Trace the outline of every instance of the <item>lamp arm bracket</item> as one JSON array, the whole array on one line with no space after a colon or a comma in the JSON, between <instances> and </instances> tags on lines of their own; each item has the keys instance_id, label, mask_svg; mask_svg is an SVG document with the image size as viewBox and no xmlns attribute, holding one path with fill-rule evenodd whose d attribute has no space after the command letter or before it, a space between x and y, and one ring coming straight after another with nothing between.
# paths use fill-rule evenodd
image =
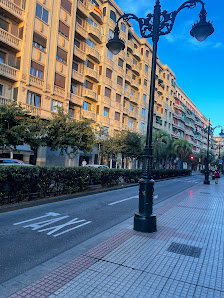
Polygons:
<instances>
[{"instance_id":1,"label":"lamp arm bracket","mask_svg":"<svg viewBox=\"0 0 224 298\"><path fill-rule=\"evenodd\" d=\"M178 9L170 13L169 12L165 10L161 12L160 25L159 34L160 36L169 34L172 31L173 27L177 14L185 8L191 9L195 8L197 3L201 3L202 5L202 9L204 9L204 7L205 3L203 1L199 0L189 0L185 2L178 8Z\"/></svg>"}]
</instances>

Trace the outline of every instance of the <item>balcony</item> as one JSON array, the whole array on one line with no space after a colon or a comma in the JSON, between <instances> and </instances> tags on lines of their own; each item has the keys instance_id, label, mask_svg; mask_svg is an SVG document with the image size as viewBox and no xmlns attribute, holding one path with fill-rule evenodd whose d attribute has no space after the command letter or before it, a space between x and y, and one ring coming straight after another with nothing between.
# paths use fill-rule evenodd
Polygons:
<instances>
[{"instance_id":1,"label":"balcony","mask_svg":"<svg viewBox=\"0 0 224 298\"><path fill-rule=\"evenodd\" d=\"M132 70L135 74L139 76L140 74L140 67L138 65L134 64L132 66Z\"/></svg>"},{"instance_id":2,"label":"balcony","mask_svg":"<svg viewBox=\"0 0 224 298\"><path fill-rule=\"evenodd\" d=\"M134 111L129 111L129 117L131 117L135 119L137 119L137 113Z\"/></svg>"},{"instance_id":3,"label":"balcony","mask_svg":"<svg viewBox=\"0 0 224 298\"><path fill-rule=\"evenodd\" d=\"M96 120L96 114L94 112L86 110L82 110L82 116L85 118L93 120Z\"/></svg>"},{"instance_id":4,"label":"balcony","mask_svg":"<svg viewBox=\"0 0 224 298\"><path fill-rule=\"evenodd\" d=\"M13 103L13 100L2 96L0 96L0 105L9 105L12 101Z\"/></svg>"},{"instance_id":5,"label":"balcony","mask_svg":"<svg viewBox=\"0 0 224 298\"><path fill-rule=\"evenodd\" d=\"M79 12L83 18L87 18L89 15L88 4L87 0L85 5L79 0L78 0L78 3L77 8Z\"/></svg>"},{"instance_id":6,"label":"balcony","mask_svg":"<svg viewBox=\"0 0 224 298\"><path fill-rule=\"evenodd\" d=\"M23 103L21 104L23 108L24 108L28 111L33 115L36 116L40 116L41 114L41 108L39 107L34 106L27 104Z\"/></svg>"},{"instance_id":7,"label":"balcony","mask_svg":"<svg viewBox=\"0 0 224 298\"><path fill-rule=\"evenodd\" d=\"M126 66L131 69L133 65L133 59L132 61L131 57L127 57L126 62Z\"/></svg>"},{"instance_id":8,"label":"balcony","mask_svg":"<svg viewBox=\"0 0 224 298\"><path fill-rule=\"evenodd\" d=\"M96 82L99 82L99 75L97 71L93 69L87 67L86 69L85 67L85 76L89 77L91 79Z\"/></svg>"},{"instance_id":9,"label":"balcony","mask_svg":"<svg viewBox=\"0 0 224 298\"><path fill-rule=\"evenodd\" d=\"M23 9L22 9L11 1L12 0L0 0L0 13L5 15L9 17L10 18L12 18L18 23L22 22L24 19L24 13L25 13Z\"/></svg>"},{"instance_id":10,"label":"balcony","mask_svg":"<svg viewBox=\"0 0 224 298\"><path fill-rule=\"evenodd\" d=\"M134 48L133 53L133 55L136 59L141 60L141 54L139 49Z\"/></svg>"},{"instance_id":11,"label":"balcony","mask_svg":"<svg viewBox=\"0 0 224 298\"><path fill-rule=\"evenodd\" d=\"M78 82L82 84L84 83L84 75L81 73L73 69L72 72L72 79L73 79Z\"/></svg>"},{"instance_id":12,"label":"balcony","mask_svg":"<svg viewBox=\"0 0 224 298\"><path fill-rule=\"evenodd\" d=\"M100 61L100 57L99 50L91 47L89 46L87 46L86 49L86 55L92 58L95 62L99 63Z\"/></svg>"},{"instance_id":13,"label":"balcony","mask_svg":"<svg viewBox=\"0 0 224 298\"><path fill-rule=\"evenodd\" d=\"M34 86L38 88L43 89L43 84L45 82L41 79L32 75L30 75L30 85Z\"/></svg>"},{"instance_id":14,"label":"balcony","mask_svg":"<svg viewBox=\"0 0 224 298\"><path fill-rule=\"evenodd\" d=\"M0 44L2 44L6 47L13 51L18 52L21 50L21 44L22 40L11 34L4 30L0 28Z\"/></svg>"},{"instance_id":15,"label":"balcony","mask_svg":"<svg viewBox=\"0 0 224 298\"><path fill-rule=\"evenodd\" d=\"M138 90L139 89L139 85L138 82L133 79L131 81L131 86L136 89Z\"/></svg>"},{"instance_id":16,"label":"balcony","mask_svg":"<svg viewBox=\"0 0 224 298\"><path fill-rule=\"evenodd\" d=\"M128 40L127 43L127 49L132 52L133 52L134 48L134 45L132 41L130 40Z\"/></svg>"},{"instance_id":17,"label":"balcony","mask_svg":"<svg viewBox=\"0 0 224 298\"><path fill-rule=\"evenodd\" d=\"M88 35L87 30L78 23L76 23L76 32L78 35L80 39L87 39Z\"/></svg>"},{"instance_id":18,"label":"balcony","mask_svg":"<svg viewBox=\"0 0 224 298\"><path fill-rule=\"evenodd\" d=\"M83 106L83 101L82 97L75 94L71 94L70 101L72 103L75 105L79 106Z\"/></svg>"},{"instance_id":19,"label":"balcony","mask_svg":"<svg viewBox=\"0 0 224 298\"><path fill-rule=\"evenodd\" d=\"M127 115L129 115L129 111L130 112L128 108L126 107L123 108L123 113Z\"/></svg>"},{"instance_id":20,"label":"balcony","mask_svg":"<svg viewBox=\"0 0 224 298\"><path fill-rule=\"evenodd\" d=\"M132 80L131 77L130 73L128 73L130 72L126 73L125 77L125 81L129 84L130 84Z\"/></svg>"},{"instance_id":21,"label":"balcony","mask_svg":"<svg viewBox=\"0 0 224 298\"><path fill-rule=\"evenodd\" d=\"M102 42L102 37L101 32L99 28L92 26L94 25L89 25L88 28L88 32L91 37L97 42L101 44Z\"/></svg>"},{"instance_id":22,"label":"balcony","mask_svg":"<svg viewBox=\"0 0 224 298\"><path fill-rule=\"evenodd\" d=\"M0 76L4 77L13 81L17 81L18 79L19 70L8 65L3 63L0 63Z\"/></svg>"},{"instance_id":23,"label":"balcony","mask_svg":"<svg viewBox=\"0 0 224 298\"><path fill-rule=\"evenodd\" d=\"M135 104L137 105L138 103L138 98L136 96L132 95L130 95L130 101Z\"/></svg>"},{"instance_id":24,"label":"balcony","mask_svg":"<svg viewBox=\"0 0 224 298\"><path fill-rule=\"evenodd\" d=\"M124 92L124 97L128 99L130 98L130 91L126 90Z\"/></svg>"},{"instance_id":25,"label":"balcony","mask_svg":"<svg viewBox=\"0 0 224 298\"><path fill-rule=\"evenodd\" d=\"M78 60L82 62L85 61L86 61L86 53L80 49L76 46L74 48L74 52L73 52L75 57L79 59Z\"/></svg>"},{"instance_id":26,"label":"balcony","mask_svg":"<svg viewBox=\"0 0 224 298\"><path fill-rule=\"evenodd\" d=\"M103 16L101 7L102 6L98 7L94 5L90 5L89 12L90 10L90 15L94 18L101 24L103 23Z\"/></svg>"},{"instance_id":27,"label":"balcony","mask_svg":"<svg viewBox=\"0 0 224 298\"><path fill-rule=\"evenodd\" d=\"M96 101L96 102L98 101L98 97L96 92L90 89L84 88L83 89L83 96L92 100Z\"/></svg>"},{"instance_id":28,"label":"balcony","mask_svg":"<svg viewBox=\"0 0 224 298\"><path fill-rule=\"evenodd\" d=\"M54 94L60 97L63 97L64 99L65 95L65 90L64 89L60 87L55 85L54 88Z\"/></svg>"}]
</instances>

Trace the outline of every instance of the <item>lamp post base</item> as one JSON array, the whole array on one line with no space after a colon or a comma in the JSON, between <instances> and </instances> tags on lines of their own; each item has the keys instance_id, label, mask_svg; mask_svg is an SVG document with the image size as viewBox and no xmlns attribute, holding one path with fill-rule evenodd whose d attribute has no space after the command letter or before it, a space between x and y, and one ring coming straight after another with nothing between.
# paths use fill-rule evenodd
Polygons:
<instances>
[{"instance_id":1,"label":"lamp post base","mask_svg":"<svg viewBox=\"0 0 224 298\"><path fill-rule=\"evenodd\" d=\"M209 180L208 180L204 180L204 184L208 184L209 186L210 182Z\"/></svg>"},{"instance_id":2,"label":"lamp post base","mask_svg":"<svg viewBox=\"0 0 224 298\"><path fill-rule=\"evenodd\" d=\"M209 185L210 184L209 175L209 171L206 171L205 173L205 177L204 184L208 184Z\"/></svg>"},{"instance_id":3,"label":"lamp post base","mask_svg":"<svg viewBox=\"0 0 224 298\"><path fill-rule=\"evenodd\" d=\"M146 233L151 233L156 232L157 228L156 227L156 215L154 214L149 215L151 216L146 216L139 214L141 213L136 212L134 216L134 230Z\"/></svg>"}]
</instances>

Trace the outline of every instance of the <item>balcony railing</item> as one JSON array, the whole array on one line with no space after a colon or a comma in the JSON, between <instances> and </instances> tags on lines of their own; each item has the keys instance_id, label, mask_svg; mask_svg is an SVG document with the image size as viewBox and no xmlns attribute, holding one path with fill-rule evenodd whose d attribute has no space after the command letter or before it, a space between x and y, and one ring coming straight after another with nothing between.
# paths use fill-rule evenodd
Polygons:
<instances>
[{"instance_id":1,"label":"balcony railing","mask_svg":"<svg viewBox=\"0 0 224 298\"><path fill-rule=\"evenodd\" d=\"M132 61L131 57L127 57L126 61L127 67L132 68L133 66L133 59Z\"/></svg>"},{"instance_id":2,"label":"balcony railing","mask_svg":"<svg viewBox=\"0 0 224 298\"><path fill-rule=\"evenodd\" d=\"M86 69L85 67L85 75L93 80L93 81L98 82L99 82L99 75L97 71L93 69L87 67Z\"/></svg>"},{"instance_id":3,"label":"balcony railing","mask_svg":"<svg viewBox=\"0 0 224 298\"><path fill-rule=\"evenodd\" d=\"M136 89L138 90L139 89L139 85L138 82L136 82L133 78L131 81L131 86Z\"/></svg>"},{"instance_id":4,"label":"balcony railing","mask_svg":"<svg viewBox=\"0 0 224 298\"><path fill-rule=\"evenodd\" d=\"M30 75L30 85L32 85L38 88L43 89L43 80L39 78L32 75Z\"/></svg>"},{"instance_id":5,"label":"balcony railing","mask_svg":"<svg viewBox=\"0 0 224 298\"><path fill-rule=\"evenodd\" d=\"M129 99L130 97L130 91L126 90L124 92L124 97Z\"/></svg>"},{"instance_id":6,"label":"balcony railing","mask_svg":"<svg viewBox=\"0 0 224 298\"><path fill-rule=\"evenodd\" d=\"M128 111L130 110L126 107L123 108L123 113L127 115L128 115L130 111Z\"/></svg>"},{"instance_id":7,"label":"balcony railing","mask_svg":"<svg viewBox=\"0 0 224 298\"><path fill-rule=\"evenodd\" d=\"M83 74L73 69L72 72L72 77L74 80L79 82L83 84L84 82L84 78Z\"/></svg>"},{"instance_id":8,"label":"balcony railing","mask_svg":"<svg viewBox=\"0 0 224 298\"><path fill-rule=\"evenodd\" d=\"M86 53L80 49L76 46L74 48L74 54L78 59L82 61L86 61Z\"/></svg>"},{"instance_id":9,"label":"balcony railing","mask_svg":"<svg viewBox=\"0 0 224 298\"><path fill-rule=\"evenodd\" d=\"M130 85L132 78L131 80L131 75L128 73L126 73L125 77L125 81L129 83Z\"/></svg>"},{"instance_id":10,"label":"balcony railing","mask_svg":"<svg viewBox=\"0 0 224 298\"><path fill-rule=\"evenodd\" d=\"M129 116L133 118L137 119L137 113L134 111L129 111Z\"/></svg>"},{"instance_id":11,"label":"balcony railing","mask_svg":"<svg viewBox=\"0 0 224 298\"><path fill-rule=\"evenodd\" d=\"M0 63L0 75L9 79L14 80L12 81L17 81L18 79L19 70L8 65L3 63Z\"/></svg>"},{"instance_id":12,"label":"balcony railing","mask_svg":"<svg viewBox=\"0 0 224 298\"><path fill-rule=\"evenodd\" d=\"M1 12L5 14L13 16L17 22L25 20L24 19L24 10L22 9L11 1L12 0L0 0L0 12Z\"/></svg>"},{"instance_id":13,"label":"balcony railing","mask_svg":"<svg viewBox=\"0 0 224 298\"><path fill-rule=\"evenodd\" d=\"M13 103L13 100L2 96L0 96L0 105L9 105L12 101Z\"/></svg>"},{"instance_id":14,"label":"balcony railing","mask_svg":"<svg viewBox=\"0 0 224 298\"><path fill-rule=\"evenodd\" d=\"M81 13L83 17L88 17L89 15L88 4L87 0L85 6L80 0L78 1L78 5L77 7L78 9Z\"/></svg>"},{"instance_id":15,"label":"balcony railing","mask_svg":"<svg viewBox=\"0 0 224 298\"><path fill-rule=\"evenodd\" d=\"M72 103L79 106L83 106L83 98L82 97L75 94L71 94L70 101Z\"/></svg>"},{"instance_id":16,"label":"balcony railing","mask_svg":"<svg viewBox=\"0 0 224 298\"><path fill-rule=\"evenodd\" d=\"M38 114L40 117L41 113L41 108L39 107L34 106L24 103L21 104L23 108L24 108L28 111L33 115L37 116Z\"/></svg>"},{"instance_id":17,"label":"balcony railing","mask_svg":"<svg viewBox=\"0 0 224 298\"><path fill-rule=\"evenodd\" d=\"M91 16L93 16L101 25L103 22L103 17L101 5L98 7L94 5L90 5L90 8L89 8Z\"/></svg>"},{"instance_id":18,"label":"balcony railing","mask_svg":"<svg viewBox=\"0 0 224 298\"><path fill-rule=\"evenodd\" d=\"M134 64L132 66L133 73L134 71L138 76L140 73L140 67L138 65Z\"/></svg>"},{"instance_id":19,"label":"balcony railing","mask_svg":"<svg viewBox=\"0 0 224 298\"><path fill-rule=\"evenodd\" d=\"M99 43L102 43L102 37L101 32L99 28L92 26L94 25L89 25L88 28L88 32L91 37L96 41Z\"/></svg>"},{"instance_id":20,"label":"balcony railing","mask_svg":"<svg viewBox=\"0 0 224 298\"><path fill-rule=\"evenodd\" d=\"M133 54L135 57L136 58L139 60L141 59L141 54L139 49L134 48L133 53Z\"/></svg>"},{"instance_id":21,"label":"balcony railing","mask_svg":"<svg viewBox=\"0 0 224 298\"><path fill-rule=\"evenodd\" d=\"M134 104L138 104L138 98L134 95L130 95L130 101L134 103Z\"/></svg>"},{"instance_id":22,"label":"balcony railing","mask_svg":"<svg viewBox=\"0 0 224 298\"><path fill-rule=\"evenodd\" d=\"M85 88L83 88L83 96L91 99L97 102L98 100L97 93L95 91Z\"/></svg>"},{"instance_id":23,"label":"balcony railing","mask_svg":"<svg viewBox=\"0 0 224 298\"><path fill-rule=\"evenodd\" d=\"M64 89L60 87L55 85L54 88L54 94L59 96L60 97L65 97L65 90Z\"/></svg>"},{"instance_id":24,"label":"balcony railing","mask_svg":"<svg viewBox=\"0 0 224 298\"><path fill-rule=\"evenodd\" d=\"M98 63L100 62L100 57L99 50L91 47L89 46L87 46L86 49L86 54L92 58L92 59Z\"/></svg>"},{"instance_id":25,"label":"balcony railing","mask_svg":"<svg viewBox=\"0 0 224 298\"><path fill-rule=\"evenodd\" d=\"M85 118L89 119L96 120L96 114L94 112L85 110L82 110L82 116Z\"/></svg>"},{"instance_id":26,"label":"balcony railing","mask_svg":"<svg viewBox=\"0 0 224 298\"><path fill-rule=\"evenodd\" d=\"M82 39L87 39L88 35L87 30L78 23L76 23L76 31L80 36Z\"/></svg>"},{"instance_id":27,"label":"balcony railing","mask_svg":"<svg viewBox=\"0 0 224 298\"><path fill-rule=\"evenodd\" d=\"M134 49L134 45L132 41L130 40L128 40L127 43L127 49L131 51L132 53Z\"/></svg>"},{"instance_id":28,"label":"balcony railing","mask_svg":"<svg viewBox=\"0 0 224 298\"><path fill-rule=\"evenodd\" d=\"M19 51L21 50L21 39L20 39L17 37L0 28L0 42L4 43L5 44L14 50Z\"/></svg>"}]
</instances>

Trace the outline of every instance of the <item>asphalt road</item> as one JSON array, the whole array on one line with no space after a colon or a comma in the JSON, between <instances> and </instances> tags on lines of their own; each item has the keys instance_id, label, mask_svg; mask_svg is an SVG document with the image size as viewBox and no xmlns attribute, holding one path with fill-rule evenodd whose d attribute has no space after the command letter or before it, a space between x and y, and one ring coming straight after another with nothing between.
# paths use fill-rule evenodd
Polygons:
<instances>
[{"instance_id":1,"label":"asphalt road","mask_svg":"<svg viewBox=\"0 0 224 298\"><path fill-rule=\"evenodd\" d=\"M138 210L138 186L77 198L23 209L0 214L0 284L5 281L18 275L71 248L129 218ZM154 194L155 195L154 204L166 199L203 181L203 176L189 176L191 177L178 178L164 181L156 182Z\"/></svg>"}]
</instances>

